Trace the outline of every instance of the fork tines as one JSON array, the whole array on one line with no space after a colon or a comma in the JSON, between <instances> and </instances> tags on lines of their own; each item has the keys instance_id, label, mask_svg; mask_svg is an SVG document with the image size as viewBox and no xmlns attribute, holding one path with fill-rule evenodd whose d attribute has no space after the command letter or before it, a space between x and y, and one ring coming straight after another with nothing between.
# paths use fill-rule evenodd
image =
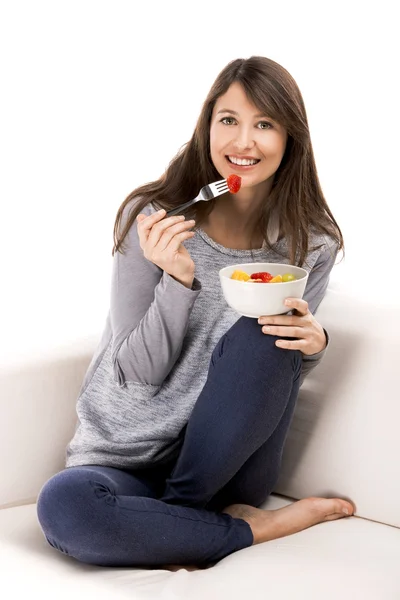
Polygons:
<instances>
[{"instance_id":1,"label":"fork tines","mask_svg":"<svg viewBox=\"0 0 400 600\"><path fill-rule=\"evenodd\" d=\"M209 184L210 189L211 188L215 187L219 194L226 192L229 189L227 184L227 180L225 179L212 183L214 184Z\"/></svg>"}]
</instances>

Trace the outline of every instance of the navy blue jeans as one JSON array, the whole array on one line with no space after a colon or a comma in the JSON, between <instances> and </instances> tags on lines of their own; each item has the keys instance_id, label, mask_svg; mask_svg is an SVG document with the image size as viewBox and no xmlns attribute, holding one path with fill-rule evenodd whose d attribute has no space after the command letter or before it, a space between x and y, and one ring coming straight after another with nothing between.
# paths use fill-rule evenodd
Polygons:
<instances>
[{"instance_id":1,"label":"navy blue jeans","mask_svg":"<svg viewBox=\"0 0 400 600\"><path fill-rule=\"evenodd\" d=\"M178 458L171 464L135 471L95 465L70 467L53 476L41 489L37 503L38 519L48 542L58 550L82 562L105 566L158 566L169 563L205 565L219 560L233 552L252 545L253 537L250 526L244 521L219 512L231 503L244 503L259 507L272 491L278 477L284 443L293 414L298 393L301 364L301 352L281 349L275 346L276 337L263 334L256 319L241 317L219 341L212 355L207 380L193 410L184 432L183 441Z\"/></svg>"}]
</instances>

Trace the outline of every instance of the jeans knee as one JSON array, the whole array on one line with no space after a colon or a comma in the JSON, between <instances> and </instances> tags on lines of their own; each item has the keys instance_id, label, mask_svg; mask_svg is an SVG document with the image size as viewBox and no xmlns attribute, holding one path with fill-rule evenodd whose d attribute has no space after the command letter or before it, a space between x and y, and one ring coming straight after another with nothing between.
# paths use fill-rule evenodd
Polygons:
<instances>
[{"instance_id":1,"label":"jeans knee","mask_svg":"<svg viewBox=\"0 0 400 600\"><path fill-rule=\"evenodd\" d=\"M64 553L74 556L79 559L79 539L86 536L97 508L96 503L97 489L94 489L86 474L78 468L71 468L60 472L47 481L40 491L37 502L37 514L40 525L49 544Z\"/></svg>"},{"instance_id":2,"label":"jeans knee","mask_svg":"<svg viewBox=\"0 0 400 600\"><path fill-rule=\"evenodd\" d=\"M58 550L83 563L104 566L117 566L121 540L124 539L126 522L118 517L118 497L108 477L88 471L85 467L71 467L57 474L44 485L39 495L37 505L37 513L40 525L49 544ZM124 556L125 564L134 564L135 556L134 551L128 560Z\"/></svg>"},{"instance_id":3,"label":"jeans knee","mask_svg":"<svg viewBox=\"0 0 400 600\"><path fill-rule=\"evenodd\" d=\"M40 524L46 536L52 538L56 532L55 529L59 528L66 510L69 512L68 505L74 493L71 479L71 474L66 470L58 473L45 483L38 496L37 503L37 513Z\"/></svg>"}]
</instances>

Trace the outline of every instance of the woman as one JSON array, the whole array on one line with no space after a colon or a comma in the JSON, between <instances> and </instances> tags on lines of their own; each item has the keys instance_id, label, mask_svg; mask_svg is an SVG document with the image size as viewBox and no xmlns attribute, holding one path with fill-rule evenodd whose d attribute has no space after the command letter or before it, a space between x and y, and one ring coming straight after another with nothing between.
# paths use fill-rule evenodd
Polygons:
<instances>
[{"instance_id":1,"label":"woman","mask_svg":"<svg viewBox=\"0 0 400 600\"><path fill-rule=\"evenodd\" d=\"M307 498L276 511L258 509L276 485L283 448L302 380L322 359L329 338L313 315L326 290L330 271L343 244L342 234L324 198L318 181L303 100L296 84L286 69L265 57L233 60L218 76L204 104L193 137L159 180L135 190L121 205L116 218L111 304L104 333L84 380L77 404L78 426L67 450L66 468L44 484L38 499L38 518L48 542L62 552L86 563L111 566L159 566L173 563L205 566L245 547L294 533L320 522L352 515L354 506L342 499ZM310 272L303 300L291 299L292 314L254 319L239 316L225 304L217 277L220 267L249 261L301 264ZM184 216L166 217L164 209L175 207L196 196L201 186L234 173L241 175L242 187L236 195L228 193L212 201L195 204Z\"/></svg>"}]
</instances>

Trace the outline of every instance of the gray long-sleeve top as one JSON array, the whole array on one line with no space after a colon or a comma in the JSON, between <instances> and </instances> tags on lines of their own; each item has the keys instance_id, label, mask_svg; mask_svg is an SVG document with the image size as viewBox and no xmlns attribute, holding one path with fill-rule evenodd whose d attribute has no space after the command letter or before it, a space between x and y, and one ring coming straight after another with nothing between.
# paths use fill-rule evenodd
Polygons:
<instances>
[{"instance_id":1,"label":"gray long-sleeve top","mask_svg":"<svg viewBox=\"0 0 400 600\"><path fill-rule=\"evenodd\" d=\"M125 238L125 253L115 253L113 268L110 309L103 334L83 381L77 403L78 422L75 433L66 450L66 467L93 464L130 468L142 468L169 460L177 453L182 440L182 432L206 380L211 354L218 341L240 317L224 300L219 280L219 270L226 266L242 262L291 262L277 253L287 253L286 240L279 240L270 251L265 247L253 251L224 248L200 229L185 245L195 263L195 278L192 289L188 289L144 257L139 244L136 223ZM331 239L313 236L312 245L323 244L322 248L309 253L303 266L309 273L304 299L308 302L310 311L314 314L324 295L336 257L336 247ZM322 360L325 350L312 356L303 356L301 380ZM150 204L142 212L150 215L156 209ZM128 207L123 218L127 217Z\"/></svg>"}]
</instances>

